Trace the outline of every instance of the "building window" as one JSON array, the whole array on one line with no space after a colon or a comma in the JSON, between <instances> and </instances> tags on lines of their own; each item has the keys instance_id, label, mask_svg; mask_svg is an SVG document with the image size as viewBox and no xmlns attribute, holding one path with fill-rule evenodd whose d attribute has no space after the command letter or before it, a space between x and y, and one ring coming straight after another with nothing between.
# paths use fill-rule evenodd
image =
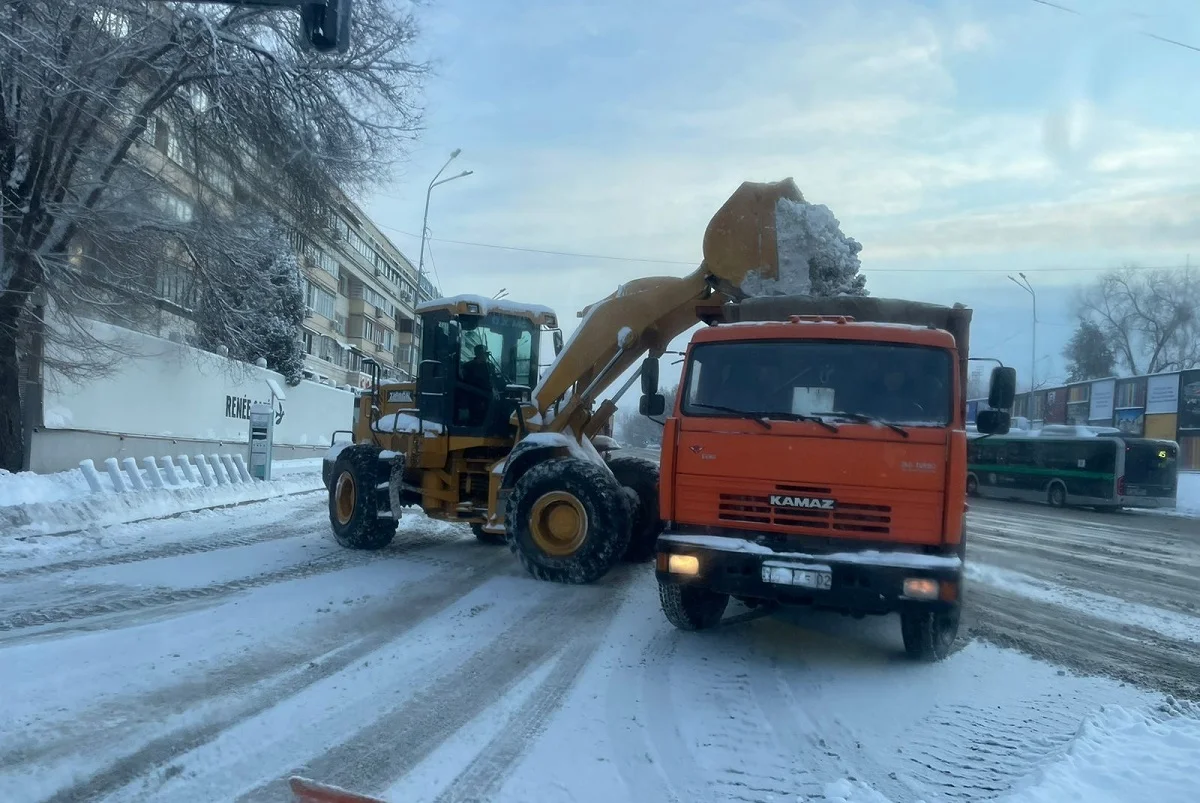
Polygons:
<instances>
[{"instance_id":1,"label":"building window","mask_svg":"<svg viewBox=\"0 0 1200 803\"><path fill-rule=\"evenodd\" d=\"M397 322L398 328L398 332L401 334L411 334L414 330L414 321L412 318L400 317Z\"/></svg>"},{"instance_id":2,"label":"building window","mask_svg":"<svg viewBox=\"0 0 1200 803\"><path fill-rule=\"evenodd\" d=\"M336 314L333 323L333 328L337 333L345 335L346 331L346 324L347 322L346 317L340 314Z\"/></svg>"},{"instance_id":3,"label":"building window","mask_svg":"<svg viewBox=\"0 0 1200 803\"><path fill-rule=\"evenodd\" d=\"M350 297L350 281L347 273L339 270L338 277L338 282L339 294L346 297Z\"/></svg>"},{"instance_id":4,"label":"building window","mask_svg":"<svg viewBox=\"0 0 1200 803\"><path fill-rule=\"evenodd\" d=\"M314 284L308 283L306 296L307 300L307 306L316 313L331 320L335 319L335 296Z\"/></svg>"},{"instance_id":5,"label":"building window","mask_svg":"<svg viewBox=\"0 0 1200 803\"><path fill-rule=\"evenodd\" d=\"M362 296L364 300L381 310L389 317L394 318L396 311L394 305L382 295L368 286L363 285L362 290Z\"/></svg>"},{"instance_id":6,"label":"building window","mask_svg":"<svg viewBox=\"0 0 1200 803\"><path fill-rule=\"evenodd\" d=\"M391 351L394 346L394 333L391 331L386 329L382 331L382 340L381 344L386 350Z\"/></svg>"},{"instance_id":7,"label":"building window","mask_svg":"<svg viewBox=\"0 0 1200 803\"><path fill-rule=\"evenodd\" d=\"M314 354L314 334L306 330L302 330L300 340L305 354L312 355Z\"/></svg>"}]
</instances>

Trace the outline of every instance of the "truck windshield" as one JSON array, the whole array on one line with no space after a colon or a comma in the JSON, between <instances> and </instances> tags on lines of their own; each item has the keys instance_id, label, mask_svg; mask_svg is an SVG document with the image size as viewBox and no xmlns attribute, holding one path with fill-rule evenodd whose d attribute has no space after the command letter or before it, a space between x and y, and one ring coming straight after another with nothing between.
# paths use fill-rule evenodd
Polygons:
<instances>
[{"instance_id":1,"label":"truck windshield","mask_svg":"<svg viewBox=\"0 0 1200 803\"><path fill-rule=\"evenodd\" d=\"M946 426L952 418L953 365L949 351L928 347L853 341L788 341L735 342L700 344L693 348L684 379L683 413L690 416L725 417L733 415L720 409L743 411L769 417L819 416L831 420L860 421L871 420L906 426Z\"/></svg>"}]
</instances>

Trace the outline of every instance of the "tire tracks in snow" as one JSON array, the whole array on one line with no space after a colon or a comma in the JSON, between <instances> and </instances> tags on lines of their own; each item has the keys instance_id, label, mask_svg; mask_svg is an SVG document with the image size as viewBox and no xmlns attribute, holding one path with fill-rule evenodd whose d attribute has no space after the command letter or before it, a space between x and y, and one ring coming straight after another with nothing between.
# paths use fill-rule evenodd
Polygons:
<instances>
[{"instance_id":1,"label":"tire tracks in snow","mask_svg":"<svg viewBox=\"0 0 1200 803\"><path fill-rule=\"evenodd\" d=\"M452 671L435 679L398 708L386 714L347 741L271 783L244 793L239 801L291 800L285 776L299 774L338 786L377 793L417 766L443 743L513 689L531 671L567 648L558 665L530 699L535 703L546 694L545 706L535 706L541 721L526 722L515 737L506 733L504 751L466 769L491 788L498 788L515 762L562 700L594 649L621 601L620 589L608 585L589 587L552 587L547 599ZM602 592L598 600L586 591L594 589ZM473 791L458 785L456 795Z\"/></svg>"},{"instance_id":2,"label":"tire tracks in snow","mask_svg":"<svg viewBox=\"0 0 1200 803\"><path fill-rule=\"evenodd\" d=\"M252 589L362 565L378 560L405 555L445 542L444 536L418 536L376 552L340 550L280 569L224 582L189 588L160 587L143 593L100 601L86 601L73 605L45 607L15 612L0 620L0 632L15 631L27 628L60 624L109 615L156 609L176 604L214 599Z\"/></svg>"},{"instance_id":3,"label":"tire tracks in snow","mask_svg":"<svg viewBox=\"0 0 1200 803\"><path fill-rule=\"evenodd\" d=\"M349 638L344 631L314 651L307 670L295 672L296 664L282 665L257 657L226 672L222 677L225 694L238 700L231 711L195 725L181 727L148 742L105 769L48 798L49 803L72 803L109 795L138 780L171 775L174 761L218 737L222 732L269 709L349 667L449 607L511 565L508 554L488 550L478 565L449 568L404 587L385 609L371 616L365 632ZM211 699L211 684L191 684L190 692L178 699L165 690L158 695L178 708ZM266 683L266 687L256 691L253 687ZM39 756L28 756L27 761L37 760ZM373 630L370 625L383 622Z\"/></svg>"},{"instance_id":4,"label":"tire tracks in snow","mask_svg":"<svg viewBox=\"0 0 1200 803\"><path fill-rule=\"evenodd\" d=\"M1015 648L1035 657L1072 668L1082 673L1106 675L1137 686L1159 690L1192 700L1200 700L1200 657L1193 644L1177 642L1146 629L1114 623L1079 612L1010 595L973 583L969 603L974 609L971 633L1001 646Z\"/></svg>"},{"instance_id":5,"label":"tire tracks in snow","mask_svg":"<svg viewBox=\"0 0 1200 803\"><path fill-rule=\"evenodd\" d=\"M197 554L291 538L312 536L327 531L328 525L324 523L303 525L290 522L262 527L253 533L221 535L206 539L198 539L139 547L135 550L124 550L108 555L87 557L0 572L0 582L28 577L120 565L158 559Z\"/></svg>"}]
</instances>

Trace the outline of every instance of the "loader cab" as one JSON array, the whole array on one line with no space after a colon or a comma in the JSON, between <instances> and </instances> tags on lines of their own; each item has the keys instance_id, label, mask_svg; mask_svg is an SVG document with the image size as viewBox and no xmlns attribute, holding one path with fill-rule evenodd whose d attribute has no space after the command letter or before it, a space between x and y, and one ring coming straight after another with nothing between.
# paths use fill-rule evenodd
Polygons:
<instances>
[{"instance_id":1,"label":"loader cab","mask_svg":"<svg viewBox=\"0 0 1200 803\"><path fill-rule=\"evenodd\" d=\"M460 296L428 302L419 307L423 335L417 381L417 404L421 419L442 424L451 435L504 438L512 433L511 417L518 400L527 399L538 380L541 331L557 329L556 315L547 308L473 296Z\"/></svg>"}]
</instances>

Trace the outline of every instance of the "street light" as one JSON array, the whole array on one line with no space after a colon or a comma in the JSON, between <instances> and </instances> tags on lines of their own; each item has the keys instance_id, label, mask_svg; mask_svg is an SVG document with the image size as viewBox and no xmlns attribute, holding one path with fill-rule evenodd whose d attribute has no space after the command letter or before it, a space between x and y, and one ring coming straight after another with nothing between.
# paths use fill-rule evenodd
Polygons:
<instances>
[{"instance_id":1,"label":"street light","mask_svg":"<svg viewBox=\"0 0 1200 803\"><path fill-rule=\"evenodd\" d=\"M1030 294L1032 302L1032 311L1033 315L1032 322L1031 363L1030 386L1030 405L1032 405L1032 395L1035 388L1036 360L1036 294L1030 284L1029 281L1024 273L1018 272L1021 281L1019 281L1011 275L1007 277L1018 286Z\"/></svg>"},{"instance_id":2,"label":"street light","mask_svg":"<svg viewBox=\"0 0 1200 803\"><path fill-rule=\"evenodd\" d=\"M435 175L429 184L427 189L422 228L416 292L416 302L420 305L424 272L423 267L424 256L428 231L427 224L431 194L433 188L442 184L471 175L473 171L467 170L455 175L439 180L440 176L453 160L461 154L461 148L456 148L451 153L447 161ZM412 376L416 360L415 348L417 344L413 343L414 348L410 353L409 372Z\"/></svg>"}]
</instances>

